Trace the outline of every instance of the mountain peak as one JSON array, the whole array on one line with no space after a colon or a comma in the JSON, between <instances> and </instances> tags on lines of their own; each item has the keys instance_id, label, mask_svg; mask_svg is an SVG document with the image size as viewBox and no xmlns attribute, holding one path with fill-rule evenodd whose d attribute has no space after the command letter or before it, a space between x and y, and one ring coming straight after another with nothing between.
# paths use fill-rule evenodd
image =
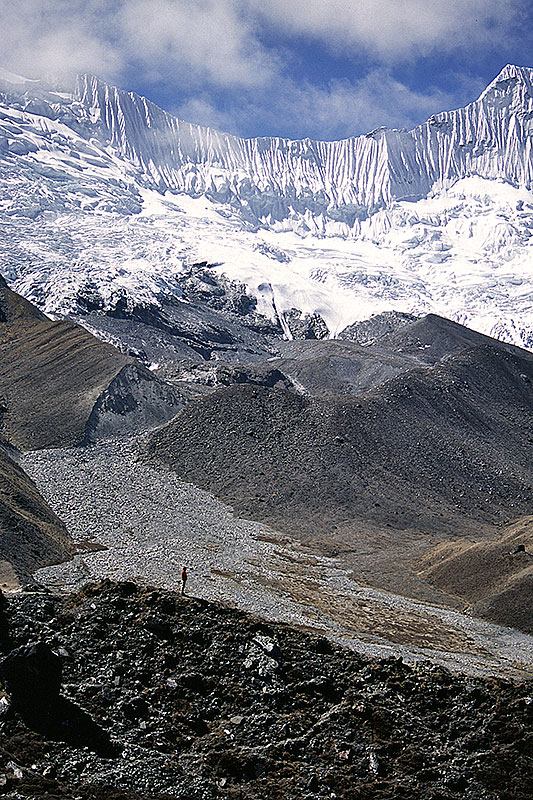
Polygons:
<instances>
[{"instance_id":1,"label":"mountain peak","mask_svg":"<svg viewBox=\"0 0 533 800\"><path fill-rule=\"evenodd\" d=\"M493 81L499 81L517 77L522 79L526 77L530 79L533 74L533 68L507 63L501 70Z\"/></svg>"},{"instance_id":2,"label":"mountain peak","mask_svg":"<svg viewBox=\"0 0 533 800\"><path fill-rule=\"evenodd\" d=\"M506 64L498 74L485 89L480 98L481 99L489 95L494 95L495 93L499 96L513 94L518 88L520 100L523 96L523 89L528 94L533 95L533 68L520 66L512 64Z\"/></svg>"}]
</instances>

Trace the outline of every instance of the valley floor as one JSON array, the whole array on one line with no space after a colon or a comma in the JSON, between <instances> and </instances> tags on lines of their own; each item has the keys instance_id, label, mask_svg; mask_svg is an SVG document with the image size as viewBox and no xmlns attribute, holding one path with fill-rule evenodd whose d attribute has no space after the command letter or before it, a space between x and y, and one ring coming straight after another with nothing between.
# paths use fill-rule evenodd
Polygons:
<instances>
[{"instance_id":1,"label":"valley floor","mask_svg":"<svg viewBox=\"0 0 533 800\"><path fill-rule=\"evenodd\" d=\"M241 609L319 632L370 657L401 655L408 663L427 659L462 673L524 677L533 675L533 637L471 617L467 613L416 601L356 584L337 558L324 559L263 524L236 518L228 507L208 493L178 479L173 473L158 470L138 460L136 446L122 442L108 442L87 448L45 450L24 454L22 464L55 512L63 519L81 551L71 562L39 570L36 579L52 588L77 588L88 581L108 577L119 580L134 579L167 588L178 588L183 564L191 575L186 589L197 598L230 602Z\"/></svg>"}]
</instances>

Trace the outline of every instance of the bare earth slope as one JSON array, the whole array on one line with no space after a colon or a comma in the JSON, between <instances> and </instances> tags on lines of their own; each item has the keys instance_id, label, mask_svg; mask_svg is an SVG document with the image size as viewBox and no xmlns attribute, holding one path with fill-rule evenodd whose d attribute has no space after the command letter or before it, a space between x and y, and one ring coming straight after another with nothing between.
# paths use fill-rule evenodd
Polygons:
<instances>
[{"instance_id":1,"label":"bare earth slope","mask_svg":"<svg viewBox=\"0 0 533 800\"><path fill-rule=\"evenodd\" d=\"M11 589L9 578L14 576L23 583L33 571L43 566L61 561L72 556L75 549L65 526L53 512L39 493L34 483L23 470L11 457L6 443L2 440L0 446L0 566L1 584L6 582Z\"/></svg>"},{"instance_id":2,"label":"bare earth slope","mask_svg":"<svg viewBox=\"0 0 533 800\"><path fill-rule=\"evenodd\" d=\"M286 391L234 386L192 403L169 424L149 437L146 457L175 470L183 478L208 489L231 504L238 514L267 522L333 554L343 553L361 579L402 592L417 592L408 574L412 559L440 541L466 536L478 539L483 532L494 537L495 526L531 512L532 459L531 422L533 415L533 361L488 346L470 349L435 366L408 372L355 399L321 401L294 395Z\"/></svg>"},{"instance_id":3,"label":"bare earth slope","mask_svg":"<svg viewBox=\"0 0 533 800\"><path fill-rule=\"evenodd\" d=\"M100 341L83 328L68 321L51 321L23 298L9 290L2 279L0 286L0 393L8 407L4 422L4 434L15 446L25 449L78 444L89 438L99 438L101 428L107 433L114 428L123 433L125 415L130 415L134 428L144 428L143 423L154 418L155 424L166 422L182 405L178 392L152 376L150 372L110 345Z\"/></svg>"},{"instance_id":4,"label":"bare earth slope","mask_svg":"<svg viewBox=\"0 0 533 800\"><path fill-rule=\"evenodd\" d=\"M283 356L280 360L268 359L268 368L276 368L294 382L303 392L315 397L335 397L360 394L418 366L433 365L442 360L474 347L489 346L525 359L533 359L533 354L512 345L492 339L457 323L434 314L429 314L419 319L381 315L384 319L371 319L348 328L339 339L315 341L289 341L278 344ZM387 329L384 334L369 338L372 332L379 334L380 327ZM352 336L359 341L349 341Z\"/></svg>"},{"instance_id":5,"label":"bare earth slope","mask_svg":"<svg viewBox=\"0 0 533 800\"><path fill-rule=\"evenodd\" d=\"M312 536L315 523L320 523L324 534L332 531L336 523L359 519L378 524L388 523L397 529L444 530L451 524L464 527L472 520L488 523L527 512L531 502L530 489L532 477L531 442L524 434L531 422L533 407L533 362L490 348L478 347L435 367L404 374L359 398L322 402L280 390L241 386L231 387L190 404L168 425L150 436L147 456L173 467L179 474L229 500L236 510Z\"/></svg>"},{"instance_id":6,"label":"bare earth slope","mask_svg":"<svg viewBox=\"0 0 533 800\"><path fill-rule=\"evenodd\" d=\"M435 314L428 314L421 318L404 325L398 325L378 339L379 346L389 348L406 356L410 354L427 363L435 363L443 358L460 352L472 347L485 346L495 346L502 350L523 358L529 358L533 360L533 354L527 351L508 343L494 339L451 320Z\"/></svg>"}]
</instances>

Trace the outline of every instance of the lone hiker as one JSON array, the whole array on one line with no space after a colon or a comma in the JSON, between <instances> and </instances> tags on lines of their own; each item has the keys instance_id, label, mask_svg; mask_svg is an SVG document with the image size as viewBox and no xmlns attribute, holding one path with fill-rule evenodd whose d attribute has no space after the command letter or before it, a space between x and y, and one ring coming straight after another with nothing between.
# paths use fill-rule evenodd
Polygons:
<instances>
[{"instance_id":1,"label":"lone hiker","mask_svg":"<svg viewBox=\"0 0 533 800\"><path fill-rule=\"evenodd\" d=\"M181 574L181 595L185 595L185 587L188 575L187 574L186 567L183 567Z\"/></svg>"}]
</instances>

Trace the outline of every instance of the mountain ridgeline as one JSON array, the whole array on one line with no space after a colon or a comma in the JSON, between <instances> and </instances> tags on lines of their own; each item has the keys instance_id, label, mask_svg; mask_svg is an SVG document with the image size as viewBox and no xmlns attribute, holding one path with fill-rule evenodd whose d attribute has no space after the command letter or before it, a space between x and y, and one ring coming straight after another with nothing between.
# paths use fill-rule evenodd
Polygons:
<instances>
[{"instance_id":1,"label":"mountain ridgeline","mask_svg":"<svg viewBox=\"0 0 533 800\"><path fill-rule=\"evenodd\" d=\"M292 218L321 217L330 233L357 233L361 219L396 200L416 200L427 195L435 187L447 186L470 175L503 180L515 186L531 187L533 176L533 158L531 146L531 115L533 111L533 70L507 64L476 101L461 109L441 112L410 131L379 128L366 135L328 142L267 137L244 139L180 120L145 98L110 85L92 75L79 75L73 94L57 93L34 81L18 83L13 79L0 81L0 89L12 108L61 123L87 142L82 149L96 166L110 166L108 146L133 167L141 184L230 204L248 223L272 225ZM0 152L25 155L34 148L8 119L4 121Z\"/></svg>"},{"instance_id":2,"label":"mountain ridgeline","mask_svg":"<svg viewBox=\"0 0 533 800\"><path fill-rule=\"evenodd\" d=\"M240 294L256 304L256 311L290 338L302 320L315 326L316 338L339 335L347 326L384 311L420 315L433 312L528 349L533 346L531 251L533 218L531 125L533 69L507 65L476 101L461 109L442 112L410 131L379 128L369 134L332 142L267 137L244 139L179 120L141 96L111 86L93 76L80 76L71 91L59 91L38 80L29 80L0 71L0 190L4 199L0 214L2 270L10 285L46 313L82 321L91 313L90 329L115 342L101 311L116 315L174 317L174 306L185 297L188 272L202 264L213 277L241 287ZM211 355L210 335L205 330L185 344ZM155 363L162 363L152 336L147 344Z\"/></svg>"},{"instance_id":3,"label":"mountain ridgeline","mask_svg":"<svg viewBox=\"0 0 533 800\"><path fill-rule=\"evenodd\" d=\"M366 135L333 142L271 138L244 139L181 121L140 96L116 89L92 76L79 77L74 96L97 122L101 136L133 163L157 186L233 204L252 219L282 220L292 213L322 215L351 226L359 219L395 200L424 198L435 184L449 184L470 174L503 179L513 184L530 187L533 180L533 157L530 144L533 103L533 71L508 64L475 102L461 109L439 113L411 131L380 128Z\"/></svg>"}]
</instances>

